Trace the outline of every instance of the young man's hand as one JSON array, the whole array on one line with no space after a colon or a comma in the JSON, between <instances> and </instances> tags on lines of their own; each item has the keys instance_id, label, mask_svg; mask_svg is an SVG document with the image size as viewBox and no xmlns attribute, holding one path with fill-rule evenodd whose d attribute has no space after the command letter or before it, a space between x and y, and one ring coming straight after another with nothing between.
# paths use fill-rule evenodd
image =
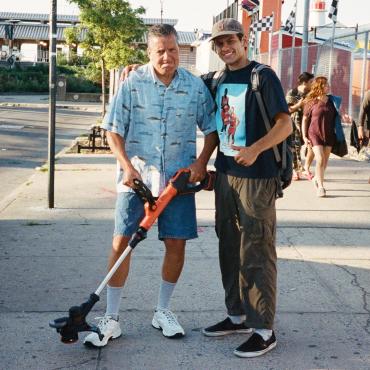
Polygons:
<instances>
[{"instance_id":1,"label":"young man's hand","mask_svg":"<svg viewBox=\"0 0 370 370\"><path fill-rule=\"evenodd\" d=\"M236 151L240 152L233 157L238 164L246 166L250 166L255 162L257 158L260 153L259 152L254 146L244 147L246 146L236 146L232 145L231 148Z\"/></svg>"},{"instance_id":2,"label":"young man's hand","mask_svg":"<svg viewBox=\"0 0 370 370\"><path fill-rule=\"evenodd\" d=\"M202 181L205 178L207 169L205 165L198 163L200 162L195 161L195 162L191 164L188 168L190 169L190 176L189 181L190 183L194 183Z\"/></svg>"},{"instance_id":3,"label":"young man's hand","mask_svg":"<svg viewBox=\"0 0 370 370\"><path fill-rule=\"evenodd\" d=\"M134 71L138 69L141 65L142 64L133 64L131 65L125 66L120 76L120 80L123 81L128 78L129 75L131 71Z\"/></svg>"}]
</instances>

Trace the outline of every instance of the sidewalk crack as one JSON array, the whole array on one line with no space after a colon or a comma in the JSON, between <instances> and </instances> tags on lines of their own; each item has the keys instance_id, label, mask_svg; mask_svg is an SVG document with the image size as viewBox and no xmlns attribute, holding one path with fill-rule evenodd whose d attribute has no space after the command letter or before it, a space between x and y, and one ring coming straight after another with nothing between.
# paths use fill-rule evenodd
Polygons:
<instances>
[{"instance_id":1,"label":"sidewalk crack","mask_svg":"<svg viewBox=\"0 0 370 370\"><path fill-rule=\"evenodd\" d=\"M368 315L368 318L364 327L364 329L369 335L370 333L370 306L367 298L370 294L369 292L367 292L365 288L361 286L358 280L357 274L350 271L350 270L343 266L338 265L334 265L336 266L344 271L349 274L352 278L351 285L357 288L361 291L362 295L363 307L364 311L366 311Z\"/></svg>"}]
</instances>

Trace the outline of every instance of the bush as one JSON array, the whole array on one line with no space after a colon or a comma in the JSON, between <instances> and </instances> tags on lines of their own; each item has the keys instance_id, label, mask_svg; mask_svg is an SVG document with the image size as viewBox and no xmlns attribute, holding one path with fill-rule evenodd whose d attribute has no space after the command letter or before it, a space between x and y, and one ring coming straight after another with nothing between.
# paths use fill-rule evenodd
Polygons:
<instances>
[{"instance_id":1,"label":"bush","mask_svg":"<svg viewBox=\"0 0 370 370\"><path fill-rule=\"evenodd\" d=\"M48 92L49 67L45 64L36 64L35 66L22 68L18 66L12 69L4 68L0 68L0 92L29 93L44 93ZM101 93L101 87L99 75L100 71L91 63L87 66L69 65L57 65L57 74L62 74L66 76L67 80L67 92L86 93Z\"/></svg>"}]
</instances>

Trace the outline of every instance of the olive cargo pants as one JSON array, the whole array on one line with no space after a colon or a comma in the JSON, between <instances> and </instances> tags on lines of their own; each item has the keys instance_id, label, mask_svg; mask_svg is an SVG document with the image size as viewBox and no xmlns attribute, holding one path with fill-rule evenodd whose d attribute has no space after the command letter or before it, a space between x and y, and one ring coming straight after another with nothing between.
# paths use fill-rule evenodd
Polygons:
<instances>
[{"instance_id":1,"label":"olive cargo pants","mask_svg":"<svg viewBox=\"0 0 370 370\"><path fill-rule=\"evenodd\" d=\"M259 328L272 329L274 320L276 305L277 258L275 246L276 234L276 213L275 204L278 182L277 178L265 179L253 179L236 177L217 172L215 187L216 213L216 232L219 239L219 258L227 310L229 315L246 315L246 326L253 328Z\"/></svg>"}]
</instances>

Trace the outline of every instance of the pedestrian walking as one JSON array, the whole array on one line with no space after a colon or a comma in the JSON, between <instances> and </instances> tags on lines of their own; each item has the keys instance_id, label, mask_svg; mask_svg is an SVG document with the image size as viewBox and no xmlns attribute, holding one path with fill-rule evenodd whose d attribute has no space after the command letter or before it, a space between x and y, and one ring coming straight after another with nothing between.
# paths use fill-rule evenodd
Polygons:
<instances>
[{"instance_id":1,"label":"pedestrian walking","mask_svg":"<svg viewBox=\"0 0 370 370\"><path fill-rule=\"evenodd\" d=\"M317 193L317 197L326 197L326 192L324 185L324 177L331 151L336 141L335 128L336 120L341 118L339 111L340 98L334 96L329 93L330 87L327 78L321 76L315 78L312 84L311 89L306 99L302 124L302 131L305 144L312 146L316 162L315 175L313 180Z\"/></svg>"},{"instance_id":2,"label":"pedestrian walking","mask_svg":"<svg viewBox=\"0 0 370 370\"><path fill-rule=\"evenodd\" d=\"M302 144L304 143L302 135L302 120L303 116L304 100L307 94L310 90L311 84L314 78L314 75L308 72L304 72L298 76L298 85L294 88L288 91L286 98L293 124L293 132L291 138L293 157L293 182L305 177L311 181L313 176L310 171L310 167L313 160L314 156L311 146L307 146L307 151L305 157L305 166L303 168L301 156Z\"/></svg>"},{"instance_id":3,"label":"pedestrian walking","mask_svg":"<svg viewBox=\"0 0 370 370\"><path fill-rule=\"evenodd\" d=\"M361 104L359 117L358 128L358 138L363 142L364 142L368 143L369 139L370 125L370 90L368 90L365 94L363 100Z\"/></svg>"},{"instance_id":4,"label":"pedestrian walking","mask_svg":"<svg viewBox=\"0 0 370 370\"><path fill-rule=\"evenodd\" d=\"M105 117L102 127L107 130L108 143L117 160L117 199L115 213L115 227L112 246L109 259L108 270L112 267L124 250L144 215L144 207L138 196L132 191L134 179L140 179L150 188L154 196L158 195L168 181L179 168L187 167L191 170L190 182L197 182L203 179L206 173L206 165L217 142L217 137L214 116L214 101L201 79L179 67L179 50L176 30L170 25L162 24L151 27L148 33L148 53L150 62L134 71L121 85L110 106L110 110ZM196 238L197 232L194 194L188 194L173 199L160 216L158 222L159 239L164 241L165 248L158 302L152 321L152 326L162 330L163 335L169 338L183 337L185 333L176 316L169 308L169 302L183 267L184 261L186 240ZM122 333L119 321L119 312L123 288L129 272L130 254L109 281L107 289L107 302L105 316L99 320L98 326L104 337L101 341L96 333L89 334L84 340L85 344L100 347L105 346L110 339L118 338ZM197 125L205 136L204 147L196 160L196 133Z\"/></svg>"}]
</instances>

